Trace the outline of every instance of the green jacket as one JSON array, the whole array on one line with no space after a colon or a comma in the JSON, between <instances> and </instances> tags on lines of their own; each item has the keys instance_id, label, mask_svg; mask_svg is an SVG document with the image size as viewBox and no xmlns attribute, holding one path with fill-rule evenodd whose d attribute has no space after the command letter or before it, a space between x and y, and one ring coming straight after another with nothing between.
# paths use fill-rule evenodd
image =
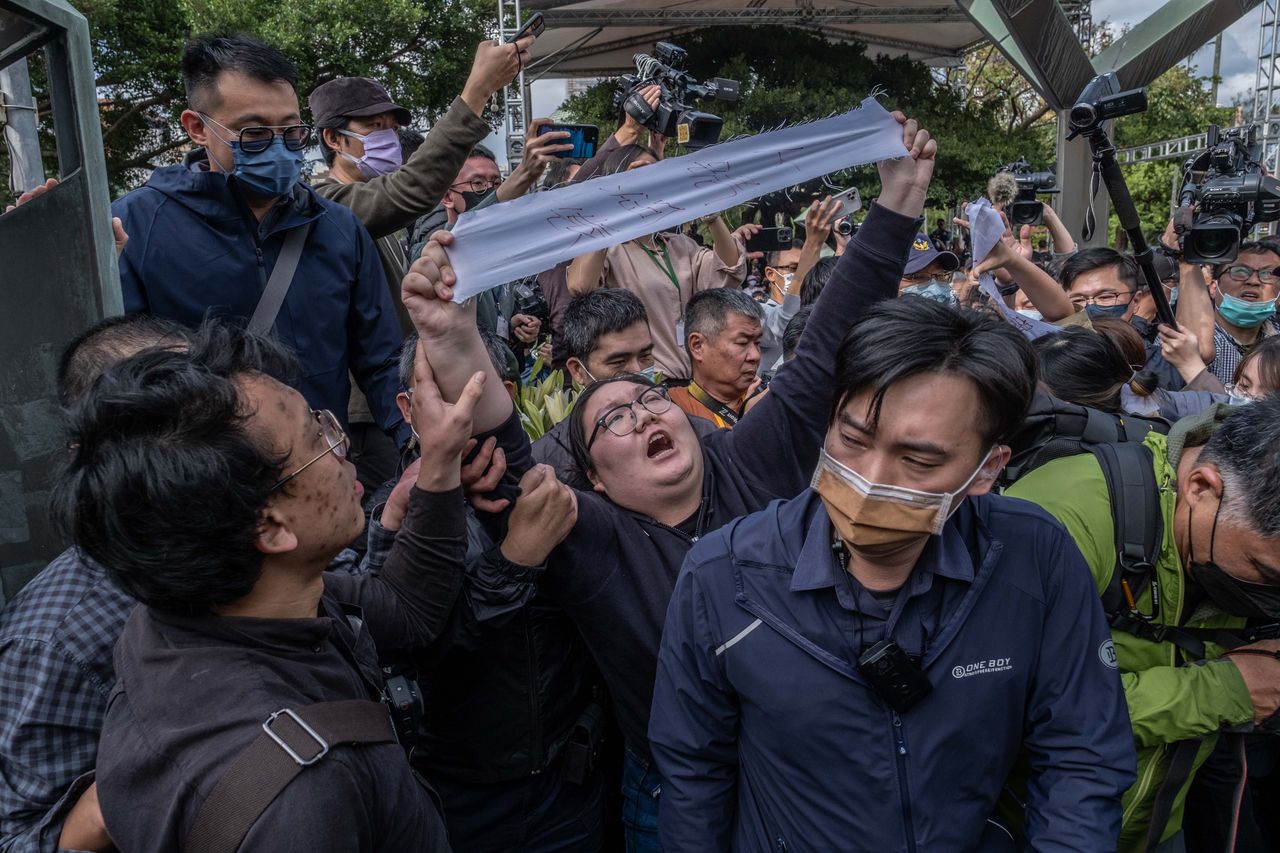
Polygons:
<instances>
[{"instance_id":1,"label":"green jacket","mask_svg":"<svg viewBox=\"0 0 1280 853\"><path fill-rule=\"evenodd\" d=\"M1123 798L1123 821L1118 850L1140 852L1152 817L1153 802L1169 768L1174 742L1204 736L1194 767L1198 768L1212 750L1221 727L1252 721L1254 707L1241 675L1232 662L1215 660L1223 650L1209 645L1206 663L1190 663L1174 644L1149 642L1122 631L1112 631L1138 753L1138 780ZM1034 501L1065 524L1089 565L1100 593L1108 587L1115 569L1116 555L1110 499L1101 467L1092 453L1052 461L1023 477L1006 494ZM1186 577L1174 539L1173 522L1176 497L1176 468L1184 447L1204 444L1213 427L1212 411L1209 418L1191 418L1178 423L1169 437L1152 432L1143 443L1153 452L1156 480L1160 487L1164 534L1156 571L1161 599L1156 623L1212 628L1243 626L1245 619L1227 615L1205 602L1186 614ZM1162 841L1179 830L1189 778L1177 795ZM1152 613L1150 585L1137 601L1140 612Z\"/></svg>"}]
</instances>

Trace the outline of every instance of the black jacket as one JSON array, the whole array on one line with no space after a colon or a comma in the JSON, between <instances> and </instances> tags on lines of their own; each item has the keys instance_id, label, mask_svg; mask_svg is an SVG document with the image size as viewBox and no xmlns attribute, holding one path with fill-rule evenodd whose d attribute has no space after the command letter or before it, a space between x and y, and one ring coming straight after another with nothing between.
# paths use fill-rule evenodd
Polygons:
<instances>
[{"instance_id":1,"label":"black jacket","mask_svg":"<svg viewBox=\"0 0 1280 853\"><path fill-rule=\"evenodd\" d=\"M617 505L596 491L578 491L578 521L566 540L552 554L540 585L541 593L566 610L582 634L608 686L627 746L642 757L648 757L647 733L659 645L667 608L679 569L694 540L737 518L763 509L771 500L794 497L808 487L826 428L836 350L865 307L895 294L919 222L873 204L866 220L832 274L819 299L794 360L784 364L771 384L770 391L732 430L718 430L700 439L704 457L703 498L694 537ZM528 441L514 415L499 429L499 444L507 455L509 475L520 476L531 463Z\"/></svg>"},{"instance_id":2,"label":"black jacket","mask_svg":"<svg viewBox=\"0 0 1280 853\"><path fill-rule=\"evenodd\" d=\"M463 783L496 783L540 773L556 760L576 721L591 700L598 677L577 631L564 613L537 596L534 584L541 570L517 566L507 561L474 514L468 511L465 579L442 634L429 648L411 656L384 655L383 664L407 665L422 694L425 712L413 759L415 767L430 778L443 777ZM398 478L391 479L368 501L373 548L369 556L370 571L378 572L386 554L378 550L395 536L379 527L382 508Z\"/></svg>"},{"instance_id":3,"label":"black jacket","mask_svg":"<svg viewBox=\"0 0 1280 853\"><path fill-rule=\"evenodd\" d=\"M414 490L401 539L379 576L327 575L317 618L297 619L226 618L210 614L180 618L137 607L116 647L116 685L109 702L98 758L98 796L108 831L118 847L131 852L179 850L204 799L273 711L331 700L380 699L383 685L374 644L407 650L425 645L433 639L457 590L451 586L465 551L461 490L431 494ZM352 853L356 851L448 851L444 824L427 787L413 773L399 744L336 747L294 779L257 820L242 843L242 850Z\"/></svg>"}]
</instances>

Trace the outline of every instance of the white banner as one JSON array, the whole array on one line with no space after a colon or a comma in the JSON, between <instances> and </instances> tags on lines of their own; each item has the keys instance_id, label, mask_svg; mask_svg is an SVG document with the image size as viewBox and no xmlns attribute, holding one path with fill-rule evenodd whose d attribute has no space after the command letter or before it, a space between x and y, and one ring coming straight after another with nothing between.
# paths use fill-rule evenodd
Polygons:
<instances>
[{"instance_id":1,"label":"white banner","mask_svg":"<svg viewBox=\"0 0 1280 853\"><path fill-rule=\"evenodd\" d=\"M966 212L969 221L973 248L973 256L975 264L981 263L1002 236L1005 229L1001 216L985 197L967 205ZM1029 339L1033 340L1047 334L1061 333L1061 329L1051 324L1021 315L1006 305L990 272L980 275L980 287L990 298L1005 319Z\"/></svg>"},{"instance_id":2,"label":"white banner","mask_svg":"<svg viewBox=\"0 0 1280 853\"><path fill-rule=\"evenodd\" d=\"M754 198L846 168L906 155L901 126L878 102L869 97L855 109L841 115L715 145L633 171L596 178L462 214L452 231L455 239L447 254L458 277L454 300L461 301L503 283L550 269L560 262L676 226L742 204Z\"/></svg>"}]
</instances>

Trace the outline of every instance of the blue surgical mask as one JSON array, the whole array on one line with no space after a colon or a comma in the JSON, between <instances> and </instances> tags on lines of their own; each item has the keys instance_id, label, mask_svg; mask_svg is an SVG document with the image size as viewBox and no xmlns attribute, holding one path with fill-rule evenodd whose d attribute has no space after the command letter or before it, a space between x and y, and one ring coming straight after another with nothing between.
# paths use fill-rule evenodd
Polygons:
<instances>
[{"instance_id":1,"label":"blue surgical mask","mask_svg":"<svg viewBox=\"0 0 1280 853\"><path fill-rule=\"evenodd\" d=\"M651 381L656 381L656 364L640 370L638 374Z\"/></svg>"},{"instance_id":2,"label":"blue surgical mask","mask_svg":"<svg viewBox=\"0 0 1280 853\"><path fill-rule=\"evenodd\" d=\"M226 173L230 178L234 178L246 194L261 199L270 199L286 195L300 178L304 151L289 151L282 136L274 136L265 151L251 153L243 151L238 140L228 140L219 133L214 132L233 152L233 169ZM203 114L204 121L226 128ZM223 163L217 162L223 171L227 171Z\"/></svg>"},{"instance_id":3,"label":"blue surgical mask","mask_svg":"<svg viewBox=\"0 0 1280 853\"><path fill-rule=\"evenodd\" d=\"M1033 309L1024 309L1016 311L1017 313L1032 320L1041 321L1043 320L1043 316L1040 311Z\"/></svg>"},{"instance_id":4,"label":"blue surgical mask","mask_svg":"<svg viewBox=\"0 0 1280 853\"><path fill-rule=\"evenodd\" d=\"M1238 298L1222 292L1222 301L1218 308L1219 312L1226 321L1240 328L1253 328L1272 318L1276 312L1276 299L1262 302L1253 302Z\"/></svg>"},{"instance_id":5,"label":"blue surgical mask","mask_svg":"<svg viewBox=\"0 0 1280 853\"><path fill-rule=\"evenodd\" d=\"M902 290L902 295L913 294L946 305L957 306L958 302L950 285L942 283L934 282L933 283L909 286Z\"/></svg>"},{"instance_id":6,"label":"blue surgical mask","mask_svg":"<svg viewBox=\"0 0 1280 853\"><path fill-rule=\"evenodd\" d=\"M1129 304L1125 304L1110 306L1102 306L1094 304L1086 304L1086 314L1091 319L1119 319L1123 317L1130 307Z\"/></svg>"},{"instance_id":7,"label":"blue surgical mask","mask_svg":"<svg viewBox=\"0 0 1280 853\"><path fill-rule=\"evenodd\" d=\"M1229 396L1228 403L1233 406L1241 406L1251 404L1255 402L1254 398L1243 394L1232 392Z\"/></svg>"}]
</instances>

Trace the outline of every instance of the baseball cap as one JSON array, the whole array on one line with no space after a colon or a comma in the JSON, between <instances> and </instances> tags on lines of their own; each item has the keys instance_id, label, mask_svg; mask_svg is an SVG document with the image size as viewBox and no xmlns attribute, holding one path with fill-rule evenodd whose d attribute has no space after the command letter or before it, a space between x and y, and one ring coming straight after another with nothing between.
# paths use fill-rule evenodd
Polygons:
<instances>
[{"instance_id":1,"label":"baseball cap","mask_svg":"<svg viewBox=\"0 0 1280 853\"><path fill-rule=\"evenodd\" d=\"M913 242L907 263L903 271L903 275L911 275L924 269L936 260L941 263L946 272L954 272L960 265L959 258L953 253L949 251L940 252L935 249L931 241L923 232L919 232Z\"/></svg>"},{"instance_id":2,"label":"baseball cap","mask_svg":"<svg viewBox=\"0 0 1280 853\"><path fill-rule=\"evenodd\" d=\"M310 94L308 101L314 124L318 127L332 126L335 119L355 117L359 118L373 116L392 111L398 123L403 126L410 125L412 116L408 110L392 102L385 88L373 80L362 77L338 77L319 86Z\"/></svg>"}]
</instances>

